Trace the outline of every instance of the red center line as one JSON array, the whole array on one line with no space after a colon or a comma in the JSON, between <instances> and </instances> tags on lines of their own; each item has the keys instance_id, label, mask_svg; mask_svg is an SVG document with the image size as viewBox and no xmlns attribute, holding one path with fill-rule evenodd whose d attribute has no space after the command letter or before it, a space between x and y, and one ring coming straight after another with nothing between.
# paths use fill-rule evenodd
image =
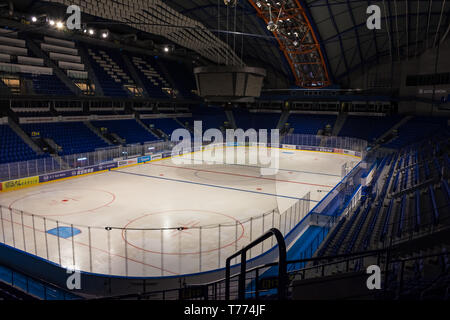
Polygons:
<instances>
[{"instance_id":1,"label":"red center line","mask_svg":"<svg viewBox=\"0 0 450 320\"><path fill-rule=\"evenodd\" d=\"M217 171L202 169L198 169L183 167L173 166L169 165L157 164L154 163L151 165L156 166L161 166L165 167L181 169L194 171L211 173L227 175L251 178L264 180L275 181L290 183L306 185L322 187L327 188L332 188L335 186L328 185L324 185L297 181L285 180L270 178L260 177L248 175L233 173L229 173L225 172Z\"/></svg>"}]
</instances>

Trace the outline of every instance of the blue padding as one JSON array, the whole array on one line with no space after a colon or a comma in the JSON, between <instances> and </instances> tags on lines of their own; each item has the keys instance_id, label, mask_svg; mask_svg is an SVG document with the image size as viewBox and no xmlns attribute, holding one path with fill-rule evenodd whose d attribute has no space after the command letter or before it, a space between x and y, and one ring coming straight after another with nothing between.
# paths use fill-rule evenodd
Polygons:
<instances>
[{"instance_id":1,"label":"blue padding","mask_svg":"<svg viewBox=\"0 0 450 320\"><path fill-rule=\"evenodd\" d=\"M3 266L0 266L0 280L1 280L6 283L11 284L13 278L11 270L10 270Z\"/></svg>"},{"instance_id":2,"label":"blue padding","mask_svg":"<svg viewBox=\"0 0 450 320\"><path fill-rule=\"evenodd\" d=\"M78 229L74 227L73 229L71 227L57 227L59 228L54 228L47 231L47 233L57 236L64 239L69 238L73 236L75 236L81 233L82 232ZM72 235L72 230L73 230L73 234Z\"/></svg>"}]
</instances>

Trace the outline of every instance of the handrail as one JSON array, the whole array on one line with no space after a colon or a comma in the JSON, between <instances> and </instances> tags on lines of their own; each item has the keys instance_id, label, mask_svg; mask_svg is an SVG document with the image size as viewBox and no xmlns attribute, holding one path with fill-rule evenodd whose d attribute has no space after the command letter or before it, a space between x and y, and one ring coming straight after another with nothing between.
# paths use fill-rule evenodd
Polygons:
<instances>
[{"instance_id":1,"label":"handrail","mask_svg":"<svg viewBox=\"0 0 450 320\"><path fill-rule=\"evenodd\" d=\"M377 256L379 257L387 252L387 248L343 254L321 257L314 257L310 258L286 261L286 264L294 264L317 261L329 261L321 264L303 268L290 273L292 274L297 274L305 272L309 270L320 269L329 266L346 262L352 260L373 256ZM174 289L162 290L147 292L98 298L95 300L124 299L135 298L139 299L147 295L163 294L163 298L166 293L180 291L179 287ZM416 260L422 258L442 256L449 253L446 252L442 253L431 254L408 258L399 258L389 261L389 264ZM276 262L270 263L254 267L250 269L246 270L246 274L262 269L275 266ZM224 281L226 278L222 278L208 283L190 285L190 287L201 286L210 286ZM241 274L235 274L229 278L241 277Z\"/></svg>"},{"instance_id":2,"label":"handrail","mask_svg":"<svg viewBox=\"0 0 450 320\"><path fill-rule=\"evenodd\" d=\"M303 271L320 268L326 266L345 262L350 259L353 260L375 255L380 255L386 252L386 249L376 249L367 251L343 254L321 257L313 257L309 258L292 260L286 261L286 264L294 264L311 262L316 261L329 261L322 264L304 268L300 270L292 271L291 274L296 274ZM175 288L173 289L160 290L147 292L126 294L122 295L97 298L96 300L120 299L139 298L143 296L150 295L163 294L171 292L176 292L180 290L180 288ZM262 265L256 266L247 270L246 269L246 274L271 267L277 266L278 262L273 262ZM226 277L206 283L198 284L190 284L189 287L205 287L212 286L216 284L224 282ZM237 277L240 277L240 274L235 274L230 276L230 280ZM332 261L333 259L343 258L342 260Z\"/></svg>"},{"instance_id":3,"label":"handrail","mask_svg":"<svg viewBox=\"0 0 450 320\"><path fill-rule=\"evenodd\" d=\"M269 238L275 236L278 246L279 253L278 270L278 297L280 300L285 298L285 280L287 275L286 252L286 245L283 236L279 230L273 227L264 234L240 250L229 256L226 260L225 296L226 301L230 299L230 276L231 270L230 264L232 259L240 255L241 257L241 269L239 277L238 294L238 299L243 300L245 297L245 283L247 251Z\"/></svg>"}]
</instances>

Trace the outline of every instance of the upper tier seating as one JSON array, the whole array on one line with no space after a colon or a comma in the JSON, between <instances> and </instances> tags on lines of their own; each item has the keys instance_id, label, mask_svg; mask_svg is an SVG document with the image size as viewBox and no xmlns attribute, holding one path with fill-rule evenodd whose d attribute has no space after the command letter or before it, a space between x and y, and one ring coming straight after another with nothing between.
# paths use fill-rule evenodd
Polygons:
<instances>
[{"instance_id":1,"label":"upper tier seating","mask_svg":"<svg viewBox=\"0 0 450 320\"><path fill-rule=\"evenodd\" d=\"M195 79L192 70L188 70L184 63L180 62L171 61L163 59L158 59L158 61L162 63L166 67L168 71L172 76L173 81L175 81L175 85L181 94L182 97L186 99L192 99L199 98L191 92L196 89Z\"/></svg>"},{"instance_id":2,"label":"upper tier seating","mask_svg":"<svg viewBox=\"0 0 450 320\"><path fill-rule=\"evenodd\" d=\"M120 138L125 139L127 144L140 143L157 140L157 138L145 129L133 119L127 120L120 120L98 121L92 121L92 123L95 127L100 128L104 127L108 129L110 133L116 133Z\"/></svg>"},{"instance_id":3,"label":"upper tier seating","mask_svg":"<svg viewBox=\"0 0 450 320\"><path fill-rule=\"evenodd\" d=\"M70 41L61 39L44 36L43 41L41 44L41 50L48 52L50 59L54 61L58 66L61 69L66 73L69 78L76 79L88 79L88 74L84 65L81 60L78 50L74 41Z\"/></svg>"},{"instance_id":4,"label":"upper tier seating","mask_svg":"<svg viewBox=\"0 0 450 320\"><path fill-rule=\"evenodd\" d=\"M27 49L27 42L24 40L8 36L0 36L0 47L2 47L2 63L0 63L0 69L6 73L9 74L15 75L23 80L32 82L32 93L30 88L24 93L31 94L29 93L40 94L65 96L73 94L62 81L53 73L53 69L44 65L44 59L35 56L32 50ZM23 91L26 86L22 84L21 88L16 88Z\"/></svg>"},{"instance_id":5,"label":"upper tier seating","mask_svg":"<svg viewBox=\"0 0 450 320\"><path fill-rule=\"evenodd\" d=\"M21 74L24 79L28 79L32 81L34 93L38 94L66 96L72 95L72 93L67 87L57 76L53 75L41 75L25 74Z\"/></svg>"},{"instance_id":6,"label":"upper tier seating","mask_svg":"<svg viewBox=\"0 0 450 320\"><path fill-rule=\"evenodd\" d=\"M90 46L88 50L88 55L90 62L103 90L105 96L122 97L126 97L130 95L124 85L134 85L134 82L129 74L124 70L127 70L122 59L118 53L114 50L100 49Z\"/></svg>"},{"instance_id":7,"label":"upper tier seating","mask_svg":"<svg viewBox=\"0 0 450 320\"><path fill-rule=\"evenodd\" d=\"M168 95L161 89L171 87L168 83L162 76L161 72L157 66L156 61L150 57L143 57L133 56L131 59L139 76L142 80L144 84L147 91L151 98L167 99Z\"/></svg>"},{"instance_id":8,"label":"upper tier seating","mask_svg":"<svg viewBox=\"0 0 450 320\"><path fill-rule=\"evenodd\" d=\"M39 132L42 138L49 138L62 148L61 155L66 155L87 152L91 152L98 148L107 147L108 145L81 122L59 122L57 123L45 123L25 124L21 125L25 132L29 134L32 132Z\"/></svg>"}]
</instances>

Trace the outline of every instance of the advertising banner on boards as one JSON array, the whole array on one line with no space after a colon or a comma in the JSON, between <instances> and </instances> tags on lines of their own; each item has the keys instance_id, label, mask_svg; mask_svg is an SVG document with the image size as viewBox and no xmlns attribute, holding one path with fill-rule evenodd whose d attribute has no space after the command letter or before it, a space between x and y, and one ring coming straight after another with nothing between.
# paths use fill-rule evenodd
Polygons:
<instances>
[{"instance_id":1,"label":"advertising banner on boards","mask_svg":"<svg viewBox=\"0 0 450 320\"><path fill-rule=\"evenodd\" d=\"M81 168L74 169L53 173L42 175L38 177L39 183L47 182L70 177L78 176L114 168L117 168L118 165L115 161L110 163L105 163L93 166Z\"/></svg>"},{"instance_id":2,"label":"advertising banner on boards","mask_svg":"<svg viewBox=\"0 0 450 320\"><path fill-rule=\"evenodd\" d=\"M37 176L33 176L35 177L31 177L13 180L8 181L0 183L1 187L0 186L0 191L7 191L16 190L28 187L39 183L39 177Z\"/></svg>"},{"instance_id":3,"label":"advertising banner on boards","mask_svg":"<svg viewBox=\"0 0 450 320\"><path fill-rule=\"evenodd\" d=\"M144 157L139 157L137 160L138 163L143 163L148 162L152 160L152 157L150 156L142 156Z\"/></svg>"}]
</instances>

